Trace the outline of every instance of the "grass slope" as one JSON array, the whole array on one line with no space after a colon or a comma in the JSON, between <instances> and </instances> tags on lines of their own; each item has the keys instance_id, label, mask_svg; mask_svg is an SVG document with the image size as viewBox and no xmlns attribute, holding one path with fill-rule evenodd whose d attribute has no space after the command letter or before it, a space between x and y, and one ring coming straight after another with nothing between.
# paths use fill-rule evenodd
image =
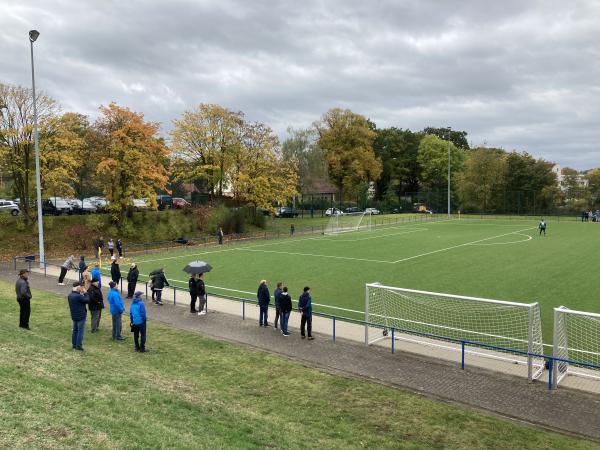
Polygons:
<instances>
[{"instance_id":1,"label":"grass slope","mask_svg":"<svg viewBox=\"0 0 600 450\"><path fill-rule=\"evenodd\" d=\"M595 448L595 444L472 412L383 386L323 373L274 356L150 323L148 348L152 351L144 355L133 353L131 338L123 343L112 343L106 315L98 334L85 336L86 353L81 354L70 349L70 324L65 298L34 291L32 331L21 331L16 326L18 313L12 285L0 284L0 448L140 448L404 448L486 448L503 449L526 448Z\"/></svg>"}]
</instances>

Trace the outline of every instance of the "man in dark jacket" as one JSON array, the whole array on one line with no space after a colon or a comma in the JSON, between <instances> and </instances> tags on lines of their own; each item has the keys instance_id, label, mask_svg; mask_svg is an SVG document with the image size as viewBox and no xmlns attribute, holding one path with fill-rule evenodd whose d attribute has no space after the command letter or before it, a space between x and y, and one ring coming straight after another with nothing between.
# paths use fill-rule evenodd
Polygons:
<instances>
[{"instance_id":1,"label":"man in dark jacket","mask_svg":"<svg viewBox=\"0 0 600 450\"><path fill-rule=\"evenodd\" d=\"M197 293L199 301L198 315L205 315L206 313L205 309L206 299L206 293L205 284L203 279L204 277L203 273L199 275L197 282Z\"/></svg>"},{"instance_id":2,"label":"man in dark jacket","mask_svg":"<svg viewBox=\"0 0 600 450\"><path fill-rule=\"evenodd\" d=\"M276 288L274 292L275 310L275 314L274 327L276 331L278 328L278 322L281 314L280 305L280 297L282 293L282 282L278 282Z\"/></svg>"},{"instance_id":3,"label":"man in dark jacket","mask_svg":"<svg viewBox=\"0 0 600 450\"><path fill-rule=\"evenodd\" d=\"M29 330L30 306L30 301L32 297L29 284L28 282L29 270L25 269L21 269L19 272L19 277L16 282L15 288L16 294L16 298L20 308L19 327L25 329Z\"/></svg>"},{"instance_id":4,"label":"man in dark jacket","mask_svg":"<svg viewBox=\"0 0 600 450\"><path fill-rule=\"evenodd\" d=\"M87 266L83 255L80 256L79 265L79 281L83 281L83 273L85 270L85 269Z\"/></svg>"},{"instance_id":5,"label":"man in dark jacket","mask_svg":"<svg viewBox=\"0 0 600 450\"><path fill-rule=\"evenodd\" d=\"M289 319L292 309L292 301L290 296L288 292L288 288L284 286L282 292L280 296L281 324L281 329L284 336L289 336L288 327L288 323Z\"/></svg>"},{"instance_id":6,"label":"man in dark jacket","mask_svg":"<svg viewBox=\"0 0 600 450\"><path fill-rule=\"evenodd\" d=\"M115 256L112 257L111 266L111 279L118 285L119 282L121 278L121 274L119 265Z\"/></svg>"},{"instance_id":7,"label":"man in dark jacket","mask_svg":"<svg viewBox=\"0 0 600 450\"><path fill-rule=\"evenodd\" d=\"M118 250L119 258L122 259L123 257L123 246L121 238L117 239L116 246L117 252Z\"/></svg>"},{"instance_id":8,"label":"man in dark jacket","mask_svg":"<svg viewBox=\"0 0 600 450\"><path fill-rule=\"evenodd\" d=\"M308 336L308 340L313 340L312 333L312 300L310 294L310 287L304 287L303 292L299 299L298 304L298 308L302 315L301 320L301 338L303 339L306 337L305 332L305 327L306 325Z\"/></svg>"},{"instance_id":9,"label":"man in dark jacket","mask_svg":"<svg viewBox=\"0 0 600 450\"><path fill-rule=\"evenodd\" d=\"M138 279L139 275L139 271L135 263L132 263L127 276L128 286L128 291L126 299L127 298L133 298Z\"/></svg>"},{"instance_id":10,"label":"man in dark jacket","mask_svg":"<svg viewBox=\"0 0 600 450\"><path fill-rule=\"evenodd\" d=\"M98 330L101 317L101 313L104 306L103 299L103 295L101 290L99 286L99 280L95 278L91 280L91 284L87 292L89 297L89 304L88 308L90 312L91 318L91 334Z\"/></svg>"},{"instance_id":11,"label":"man in dark jacket","mask_svg":"<svg viewBox=\"0 0 600 450\"><path fill-rule=\"evenodd\" d=\"M80 282L74 282L72 292L69 294L68 299L72 322L73 320L72 343L72 348L83 352L83 341L85 330L85 325L87 313L86 306L89 302L89 297L84 288Z\"/></svg>"},{"instance_id":12,"label":"man in dark jacket","mask_svg":"<svg viewBox=\"0 0 600 450\"><path fill-rule=\"evenodd\" d=\"M191 300L190 307L190 313L195 313L197 312L196 307L196 303L198 294L197 275L198 274L192 274L188 282L188 286Z\"/></svg>"},{"instance_id":13,"label":"man in dark jacket","mask_svg":"<svg viewBox=\"0 0 600 450\"><path fill-rule=\"evenodd\" d=\"M261 280L257 292L257 297L260 310L259 322L259 326L263 327L268 327L268 308L270 301L270 295L267 284L267 280Z\"/></svg>"},{"instance_id":14,"label":"man in dark jacket","mask_svg":"<svg viewBox=\"0 0 600 450\"><path fill-rule=\"evenodd\" d=\"M164 269L162 267L159 272L154 276L153 281L153 287L156 297L155 304L159 305L163 305L162 298L162 291L165 285L170 286L168 282L164 273Z\"/></svg>"}]
</instances>

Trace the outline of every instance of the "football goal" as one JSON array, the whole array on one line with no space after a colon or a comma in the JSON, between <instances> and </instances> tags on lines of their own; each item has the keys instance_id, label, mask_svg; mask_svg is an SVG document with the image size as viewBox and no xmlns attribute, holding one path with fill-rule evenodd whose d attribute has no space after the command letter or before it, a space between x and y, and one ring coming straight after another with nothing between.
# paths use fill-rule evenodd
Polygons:
<instances>
[{"instance_id":1,"label":"football goal","mask_svg":"<svg viewBox=\"0 0 600 450\"><path fill-rule=\"evenodd\" d=\"M553 356L559 358L596 366L600 366L600 314L571 310L562 306L554 309L554 319ZM553 375L553 384L555 388L567 375L577 375L585 378L600 379L600 369L577 365L564 361L557 361Z\"/></svg>"},{"instance_id":2,"label":"football goal","mask_svg":"<svg viewBox=\"0 0 600 450\"><path fill-rule=\"evenodd\" d=\"M346 232L351 232L361 230L367 230L371 228L371 213L363 212L358 212L354 213L349 213L343 214L341 213L332 215L325 229L324 233L327 235L333 235Z\"/></svg>"},{"instance_id":3,"label":"football goal","mask_svg":"<svg viewBox=\"0 0 600 450\"><path fill-rule=\"evenodd\" d=\"M543 355L543 345L539 303L529 304L470 297L392 287L375 283L366 285L365 308L365 343L369 345L383 339L391 339L393 329L395 339L408 341L436 348L442 351L462 351L461 341L467 341L464 352L472 355L517 364L527 365L527 374L529 381L539 378L544 369L544 358L528 354ZM507 349L516 350L523 353L517 354Z\"/></svg>"}]
</instances>

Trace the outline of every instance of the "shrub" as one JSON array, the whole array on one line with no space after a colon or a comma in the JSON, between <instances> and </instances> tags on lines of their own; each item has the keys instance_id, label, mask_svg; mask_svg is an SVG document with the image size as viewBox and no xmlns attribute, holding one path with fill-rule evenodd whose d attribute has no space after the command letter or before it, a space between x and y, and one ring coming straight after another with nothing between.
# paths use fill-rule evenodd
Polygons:
<instances>
[{"instance_id":1,"label":"shrub","mask_svg":"<svg viewBox=\"0 0 600 450\"><path fill-rule=\"evenodd\" d=\"M91 244L92 240L93 232L88 226L81 224L75 224L67 227L65 231L66 236L76 249L80 250L84 250L88 248Z\"/></svg>"}]
</instances>

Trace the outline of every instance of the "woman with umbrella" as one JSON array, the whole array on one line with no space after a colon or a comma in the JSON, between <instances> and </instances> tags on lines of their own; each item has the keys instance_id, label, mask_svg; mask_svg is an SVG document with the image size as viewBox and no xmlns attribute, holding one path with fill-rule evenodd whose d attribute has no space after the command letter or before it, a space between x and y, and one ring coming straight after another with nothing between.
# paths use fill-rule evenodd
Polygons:
<instances>
[{"instance_id":1,"label":"woman with umbrella","mask_svg":"<svg viewBox=\"0 0 600 450\"><path fill-rule=\"evenodd\" d=\"M190 311L191 313L198 312L198 315L203 315L207 313L204 311L206 296L205 285L203 279L203 274L210 271L213 268L208 264L202 261L195 261L189 263L183 270L192 275L189 281L189 290L191 298ZM198 310L195 309L196 299L199 299L199 306Z\"/></svg>"}]
</instances>

